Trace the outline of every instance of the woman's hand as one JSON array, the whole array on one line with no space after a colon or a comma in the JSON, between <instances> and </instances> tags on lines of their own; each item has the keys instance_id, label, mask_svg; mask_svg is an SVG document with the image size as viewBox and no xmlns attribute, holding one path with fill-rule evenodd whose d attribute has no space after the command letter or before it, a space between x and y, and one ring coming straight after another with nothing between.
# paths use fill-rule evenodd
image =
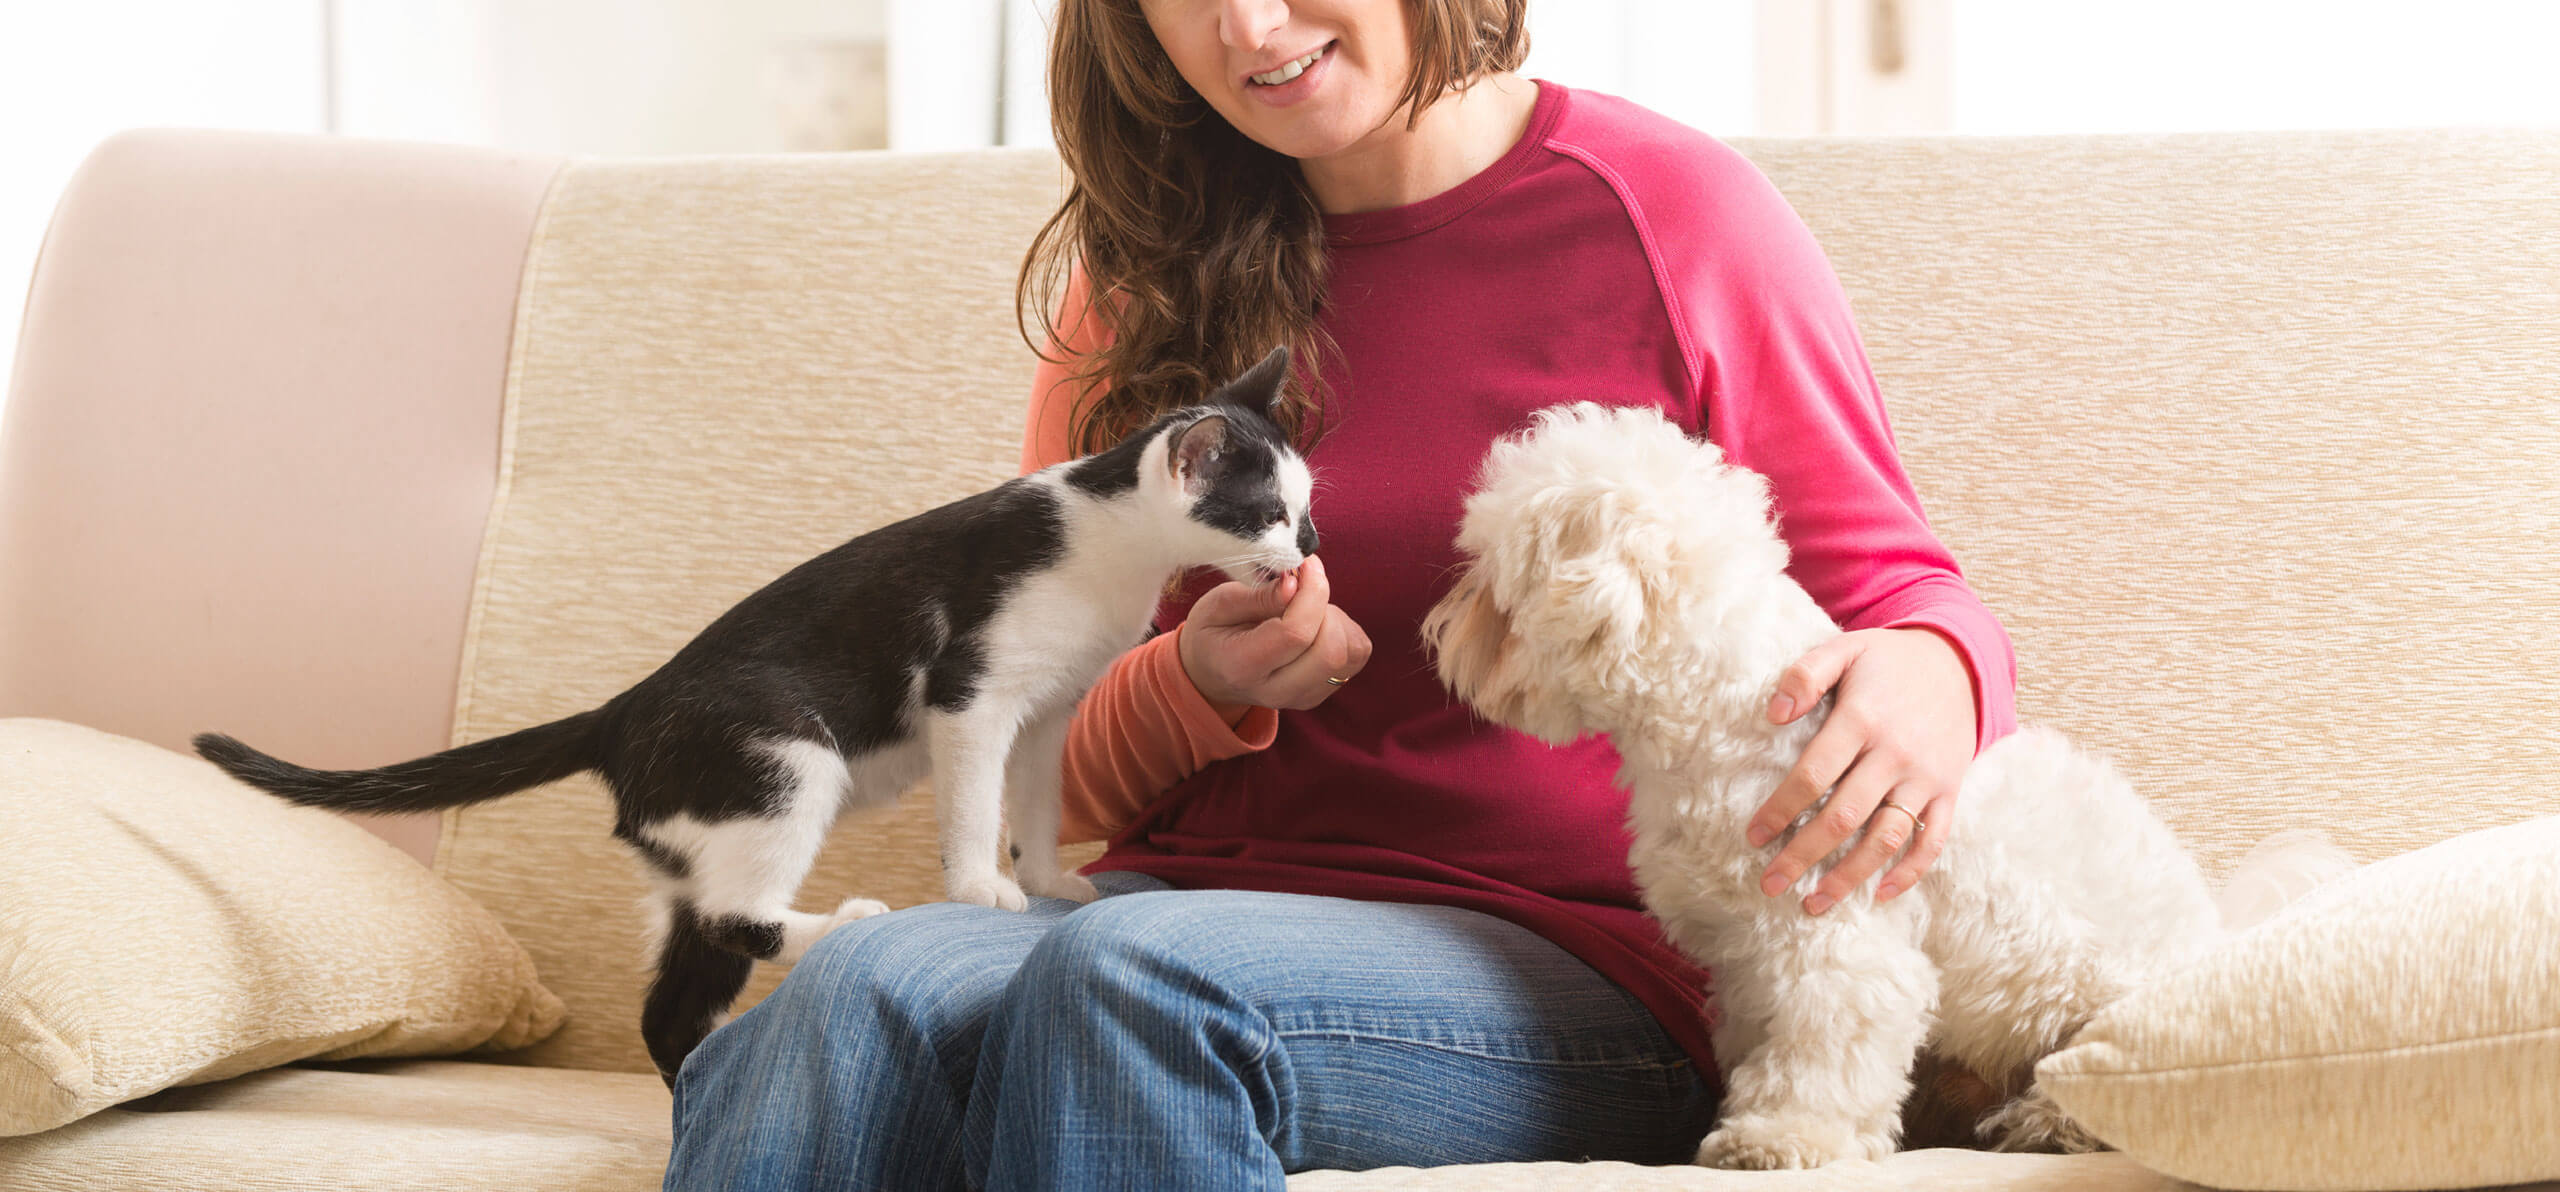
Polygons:
<instances>
[{"instance_id":1,"label":"woman's hand","mask_svg":"<svg viewBox=\"0 0 2560 1192\"><path fill-rule=\"evenodd\" d=\"M1888 862L1918 832L1918 842L1878 886L1879 902L1912 887L1942 851L1953 822L1958 787L1976 749L1975 703L1969 670L1951 643L1932 630L1900 628L1848 632L1808 652L1783 675L1768 713L1773 724L1792 723L1838 684L1832 711L1796 765L1755 815L1747 831L1751 846L1763 847L1828 790L1832 794L1822 812L1798 831L1763 876L1763 893L1774 897L1863 827L1864 840L1827 874L1802 904L1808 913L1821 914ZM1886 798L1910 814L1880 807Z\"/></svg>"},{"instance_id":2,"label":"woman's hand","mask_svg":"<svg viewBox=\"0 0 2560 1192\"><path fill-rule=\"evenodd\" d=\"M1227 581L1197 599L1182 627L1177 651L1186 673L1206 700L1232 723L1246 706L1307 709L1326 701L1340 685L1362 670L1373 651L1368 634L1329 601L1329 585L1321 559L1310 556L1297 571L1259 588Z\"/></svg>"}]
</instances>

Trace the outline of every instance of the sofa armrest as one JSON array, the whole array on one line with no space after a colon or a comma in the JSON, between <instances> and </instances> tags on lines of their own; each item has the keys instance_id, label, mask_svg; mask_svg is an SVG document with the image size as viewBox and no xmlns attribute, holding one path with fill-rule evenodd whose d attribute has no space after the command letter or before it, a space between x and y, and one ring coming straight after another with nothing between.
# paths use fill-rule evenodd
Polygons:
<instances>
[{"instance_id":1,"label":"sofa armrest","mask_svg":"<svg viewBox=\"0 0 2560 1192\"><path fill-rule=\"evenodd\" d=\"M65 719L179 749L193 732L222 728L323 766L371 765L447 747L468 595L498 464L501 396L523 255L555 161L464 149L277 135L158 130L121 134L95 149L62 196L35 272L0 439L0 715ZM433 850L432 821L391 836L423 860Z\"/></svg>"}]
</instances>

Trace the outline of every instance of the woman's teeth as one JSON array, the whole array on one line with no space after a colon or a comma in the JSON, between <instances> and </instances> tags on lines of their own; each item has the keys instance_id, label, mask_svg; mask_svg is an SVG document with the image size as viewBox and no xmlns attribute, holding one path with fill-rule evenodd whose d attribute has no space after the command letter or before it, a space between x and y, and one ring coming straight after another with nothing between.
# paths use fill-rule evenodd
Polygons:
<instances>
[{"instance_id":1,"label":"woman's teeth","mask_svg":"<svg viewBox=\"0 0 2560 1192\"><path fill-rule=\"evenodd\" d=\"M1322 56L1325 51L1321 48L1300 59L1290 62L1275 70L1265 74L1250 76L1253 82L1267 86L1277 86L1296 78Z\"/></svg>"}]
</instances>

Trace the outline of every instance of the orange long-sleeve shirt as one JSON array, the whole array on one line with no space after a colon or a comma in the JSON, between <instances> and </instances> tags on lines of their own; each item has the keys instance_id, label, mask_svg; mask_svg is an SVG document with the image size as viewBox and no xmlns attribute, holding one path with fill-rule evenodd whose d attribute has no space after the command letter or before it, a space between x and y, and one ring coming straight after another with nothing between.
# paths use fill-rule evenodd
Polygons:
<instances>
[{"instance_id":1,"label":"orange long-sleeve shirt","mask_svg":"<svg viewBox=\"0 0 2560 1192\"><path fill-rule=\"evenodd\" d=\"M1071 725L1064 758L1061 828L1063 842L1103 840L1134 820L1150 801L1208 764L1266 748L1276 736L1278 717L1272 708L1216 708L1200 694L1179 662L1177 624L1118 659L1084 699ZM1020 467L1024 474L1074 458L1071 416L1081 390L1070 378L1070 365L1051 361L1077 359L1100 347L1087 319L1065 328L1036 371ZM1062 310L1083 311L1086 302L1080 278L1070 278Z\"/></svg>"}]
</instances>

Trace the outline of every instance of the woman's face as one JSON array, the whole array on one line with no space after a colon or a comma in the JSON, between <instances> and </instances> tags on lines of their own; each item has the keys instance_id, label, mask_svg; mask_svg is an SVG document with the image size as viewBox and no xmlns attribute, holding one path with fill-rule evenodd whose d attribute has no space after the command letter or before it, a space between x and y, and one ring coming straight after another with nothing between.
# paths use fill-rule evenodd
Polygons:
<instances>
[{"instance_id":1,"label":"woman's face","mask_svg":"<svg viewBox=\"0 0 2560 1192\"><path fill-rule=\"evenodd\" d=\"M1179 74L1228 122L1253 140L1277 152L1303 160L1327 158L1352 148L1393 119L1410 71L1410 37L1404 0L1141 0L1145 17Z\"/></svg>"}]
</instances>

